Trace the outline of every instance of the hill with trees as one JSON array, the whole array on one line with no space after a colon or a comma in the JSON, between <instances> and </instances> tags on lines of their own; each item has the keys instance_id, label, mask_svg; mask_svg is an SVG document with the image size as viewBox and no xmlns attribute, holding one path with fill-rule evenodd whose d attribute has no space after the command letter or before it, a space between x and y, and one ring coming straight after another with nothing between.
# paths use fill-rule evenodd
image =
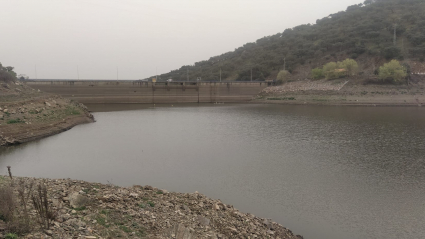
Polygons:
<instances>
[{"instance_id":1,"label":"hill with trees","mask_svg":"<svg viewBox=\"0 0 425 239\"><path fill-rule=\"evenodd\" d=\"M201 79L203 81L219 81L221 76L222 80L248 81L252 79L257 81L270 80L275 80L281 70L285 70L290 74L285 74L285 79L313 79L312 69L321 68L328 63L342 61L348 58L355 59L358 64L358 74L365 76L379 75L379 67L395 58L403 64L411 64L412 71L420 71L419 67L425 58L425 0L367 0L362 3L347 7L346 11L342 11L317 20L315 24L306 24L287 29L280 33L262 38L244 45L230 52L188 65L159 76L160 82L169 79L181 81Z\"/></svg>"}]
</instances>

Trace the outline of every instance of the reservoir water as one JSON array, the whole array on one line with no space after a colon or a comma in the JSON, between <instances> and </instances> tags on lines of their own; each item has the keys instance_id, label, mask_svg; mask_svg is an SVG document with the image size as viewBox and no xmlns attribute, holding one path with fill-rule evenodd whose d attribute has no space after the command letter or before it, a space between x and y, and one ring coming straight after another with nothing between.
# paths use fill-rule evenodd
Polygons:
<instances>
[{"instance_id":1,"label":"reservoir water","mask_svg":"<svg viewBox=\"0 0 425 239\"><path fill-rule=\"evenodd\" d=\"M94 112L97 123L81 125L58 135L18 146L0 149L0 174L7 174L6 166L11 165L14 175L22 176L56 178L69 178L127 186L136 185L150 185L170 191L189 192L196 191L234 206L243 212L249 212L261 217L270 218L308 239L375 238L395 239L404 238L425 238L425 109L411 107L342 107L259 105L198 105L160 107L107 112L123 106L109 108L98 107L93 109L101 112Z\"/></svg>"}]
</instances>

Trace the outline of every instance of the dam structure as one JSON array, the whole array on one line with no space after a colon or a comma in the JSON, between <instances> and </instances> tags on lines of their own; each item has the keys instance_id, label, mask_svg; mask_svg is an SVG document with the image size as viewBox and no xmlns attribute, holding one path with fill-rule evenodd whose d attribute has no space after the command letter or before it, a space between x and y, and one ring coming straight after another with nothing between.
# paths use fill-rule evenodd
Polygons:
<instances>
[{"instance_id":1,"label":"dam structure","mask_svg":"<svg viewBox=\"0 0 425 239\"><path fill-rule=\"evenodd\" d=\"M168 103L240 103L250 101L260 93L265 87L273 85L273 82L243 82L239 81L225 82L204 82L200 81L194 82L187 81L183 82L154 82L123 80L27 80L26 84L31 87L46 92L60 95L63 97L75 100L82 103L92 104L99 103L113 104L118 103L151 103L155 104Z\"/></svg>"}]
</instances>

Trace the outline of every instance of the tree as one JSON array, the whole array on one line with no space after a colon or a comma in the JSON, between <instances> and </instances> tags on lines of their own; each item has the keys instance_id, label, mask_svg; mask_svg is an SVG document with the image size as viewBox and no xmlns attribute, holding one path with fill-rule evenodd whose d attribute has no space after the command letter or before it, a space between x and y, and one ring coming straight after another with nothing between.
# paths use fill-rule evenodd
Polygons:
<instances>
[{"instance_id":1,"label":"tree","mask_svg":"<svg viewBox=\"0 0 425 239\"><path fill-rule=\"evenodd\" d=\"M347 59L342 62L341 63L342 68L346 70L347 76L349 76L356 75L358 71L358 65L356 61L352 59Z\"/></svg>"},{"instance_id":2,"label":"tree","mask_svg":"<svg viewBox=\"0 0 425 239\"><path fill-rule=\"evenodd\" d=\"M383 80L390 79L391 79L396 82L398 82L402 80L407 76L406 70L397 60L393 60L390 62L385 64L379 68L379 78Z\"/></svg>"},{"instance_id":3,"label":"tree","mask_svg":"<svg viewBox=\"0 0 425 239\"><path fill-rule=\"evenodd\" d=\"M323 72L327 80L328 79L332 79L337 77L335 70L338 69L338 64L335 62L329 62L323 66Z\"/></svg>"},{"instance_id":4,"label":"tree","mask_svg":"<svg viewBox=\"0 0 425 239\"><path fill-rule=\"evenodd\" d=\"M280 84L281 84L287 80L290 74L289 72L285 70L281 70L281 72L280 70L277 76L277 83Z\"/></svg>"}]
</instances>

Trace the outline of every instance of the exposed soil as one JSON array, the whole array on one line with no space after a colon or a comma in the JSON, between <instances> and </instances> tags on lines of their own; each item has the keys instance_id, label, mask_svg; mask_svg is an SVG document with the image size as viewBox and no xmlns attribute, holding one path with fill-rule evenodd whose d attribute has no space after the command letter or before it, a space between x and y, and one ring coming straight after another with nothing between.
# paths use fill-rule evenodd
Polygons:
<instances>
[{"instance_id":1,"label":"exposed soil","mask_svg":"<svg viewBox=\"0 0 425 239\"><path fill-rule=\"evenodd\" d=\"M76 125L95 121L84 105L63 98L59 96L37 91L19 82L0 82L0 146L18 144L53 135L69 129Z\"/></svg>"}]
</instances>

